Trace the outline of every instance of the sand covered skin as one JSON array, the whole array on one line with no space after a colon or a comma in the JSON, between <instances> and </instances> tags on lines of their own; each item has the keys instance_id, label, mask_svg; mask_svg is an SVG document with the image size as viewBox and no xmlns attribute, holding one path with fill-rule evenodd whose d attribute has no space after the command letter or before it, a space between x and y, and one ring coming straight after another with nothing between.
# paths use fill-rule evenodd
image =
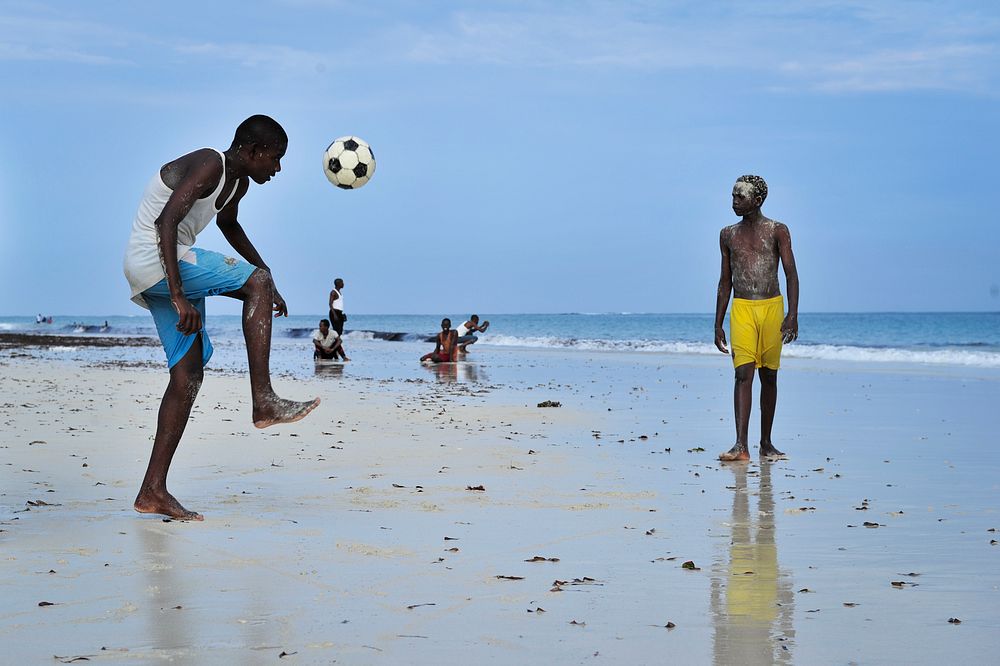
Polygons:
<instances>
[{"instance_id":1,"label":"sand covered skin","mask_svg":"<svg viewBox=\"0 0 1000 666\"><path fill-rule=\"evenodd\" d=\"M732 443L731 371L723 361L682 356L476 350L476 373L467 368L419 369L395 379L366 377L364 363L276 381L288 397L322 396L322 406L300 423L259 431L251 425L247 377L210 372L171 471L170 488L187 506L205 514L205 523L185 523L136 514L130 507L148 456L165 371L39 359L30 349L0 351L0 544L3 550L0 638L11 663L51 663L79 658L139 664L164 659L213 663L437 663L450 657L492 663L889 663L983 662L1000 647L998 468L991 414L1000 396L1000 371L790 362L782 371L775 440L791 459L770 465L721 465L713 457ZM537 408L543 400L558 401L559 408Z\"/></svg>"}]
</instances>

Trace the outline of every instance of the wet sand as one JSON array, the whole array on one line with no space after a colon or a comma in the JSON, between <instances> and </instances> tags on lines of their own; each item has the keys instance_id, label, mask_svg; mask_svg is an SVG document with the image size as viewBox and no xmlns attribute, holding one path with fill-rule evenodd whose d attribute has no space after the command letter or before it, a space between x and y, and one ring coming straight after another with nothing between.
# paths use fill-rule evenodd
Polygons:
<instances>
[{"instance_id":1,"label":"wet sand","mask_svg":"<svg viewBox=\"0 0 1000 666\"><path fill-rule=\"evenodd\" d=\"M478 350L467 367L416 369L407 378L367 378L363 361L275 382L282 396L324 399L317 411L299 423L257 431L251 423L246 376L209 373L171 472L170 488L187 507L205 514L205 523L166 522L130 509L150 449L158 400L167 380L164 370L45 360L6 348L0 351L0 541L2 547L0 633L8 663L55 663L80 657L122 663L436 663L454 659L491 663L980 663L992 660L1000 641L1000 474L993 415L1000 396L1000 371L795 362L782 369L775 442L791 459L768 465L719 464L714 457L731 445L731 371L716 359L678 356ZM543 400L560 401L560 408L537 408Z\"/></svg>"}]
</instances>

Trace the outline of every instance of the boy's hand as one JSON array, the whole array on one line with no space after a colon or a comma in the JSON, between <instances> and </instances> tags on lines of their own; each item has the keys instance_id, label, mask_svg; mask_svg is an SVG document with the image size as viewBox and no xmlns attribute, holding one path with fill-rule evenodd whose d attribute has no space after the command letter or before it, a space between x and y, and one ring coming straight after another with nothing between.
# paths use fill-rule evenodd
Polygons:
<instances>
[{"instance_id":1,"label":"boy's hand","mask_svg":"<svg viewBox=\"0 0 1000 666\"><path fill-rule=\"evenodd\" d=\"M727 354L729 354L729 351L727 347L727 342L725 333L722 327L716 327L715 332L715 345L720 352Z\"/></svg>"},{"instance_id":2,"label":"boy's hand","mask_svg":"<svg viewBox=\"0 0 1000 666\"><path fill-rule=\"evenodd\" d=\"M201 328L201 318L200 313L182 294L170 300L178 314L179 318L176 329L186 335L190 335L198 332Z\"/></svg>"},{"instance_id":3,"label":"boy's hand","mask_svg":"<svg viewBox=\"0 0 1000 666\"><path fill-rule=\"evenodd\" d=\"M288 316L286 303L276 288L273 291L273 309L275 318L283 316L286 317Z\"/></svg>"},{"instance_id":4,"label":"boy's hand","mask_svg":"<svg viewBox=\"0 0 1000 666\"><path fill-rule=\"evenodd\" d=\"M787 315L784 320L781 329L783 343L789 343L797 339L798 335L798 331L797 316L793 315Z\"/></svg>"}]
</instances>

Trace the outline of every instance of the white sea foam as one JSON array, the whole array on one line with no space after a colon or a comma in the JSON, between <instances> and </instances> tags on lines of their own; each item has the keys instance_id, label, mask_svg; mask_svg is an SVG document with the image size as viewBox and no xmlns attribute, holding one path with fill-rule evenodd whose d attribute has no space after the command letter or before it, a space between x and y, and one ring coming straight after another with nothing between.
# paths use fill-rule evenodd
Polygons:
<instances>
[{"instance_id":1,"label":"white sea foam","mask_svg":"<svg viewBox=\"0 0 1000 666\"><path fill-rule=\"evenodd\" d=\"M919 350L896 348L878 348L830 345L785 345L782 351L783 355L792 357L880 363L885 362L973 366L977 367L1000 368L1000 353L984 351L976 351L961 349L943 349Z\"/></svg>"},{"instance_id":2,"label":"white sea foam","mask_svg":"<svg viewBox=\"0 0 1000 666\"><path fill-rule=\"evenodd\" d=\"M993 368L1000 368L1000 353L995 352L961 349L941 349L921 350L897 348L879 348L820 344L816 345L784 345L782 353L785 357L876 363L904 363L958 365ZM482 342L497 346L511 346L531 348L572 349L590 351L616 351L712 355L720 354L713 344L678 341L587 339L564 338L553 336L526 337L491 335Z\"/></svg>"},{"instance_id":3,"label":"white sea foam","mask_svg":"<svg viewBox=\"0 0 1000 666\"><path fill-rule=\"evenodd\" d=\"M594 351L624 351L699 354L719 353L711 344L676 341L638 340L618 340L563 338L552 336L524 337L496 335L491 335L482 341L497 346L512 346L538 348L571 349Z\"/></svg>"}]
</instances>

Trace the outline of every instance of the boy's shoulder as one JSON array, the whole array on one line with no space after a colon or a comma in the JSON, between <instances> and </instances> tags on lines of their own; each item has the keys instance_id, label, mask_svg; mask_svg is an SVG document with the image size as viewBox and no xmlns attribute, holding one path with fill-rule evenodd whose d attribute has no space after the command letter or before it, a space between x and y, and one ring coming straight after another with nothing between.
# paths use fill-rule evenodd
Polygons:
<instances>
[{"instance_id":1,"label":"boy's shoulder","mask_svg":"<svg viewBox=\"0 0 1000 666\"><path fill-rule=\"evenodd\" d=\"M784 223L775 219L767 218L771 226L774 233L788 233L788 226Z\"/></svg>"},{"instance_id":2,"label":"boy's shoulder","mask_svg":"<svg viewBox=\"0 0 1000 666\"><path fill-rule=\"evenodd\" d=\"M216 165L221 169L223 162L218 151L212 148L205 147L193 150L172 160L167 164L175 164L187 166L208 165Z\"/></svg>"}]
</instances>

